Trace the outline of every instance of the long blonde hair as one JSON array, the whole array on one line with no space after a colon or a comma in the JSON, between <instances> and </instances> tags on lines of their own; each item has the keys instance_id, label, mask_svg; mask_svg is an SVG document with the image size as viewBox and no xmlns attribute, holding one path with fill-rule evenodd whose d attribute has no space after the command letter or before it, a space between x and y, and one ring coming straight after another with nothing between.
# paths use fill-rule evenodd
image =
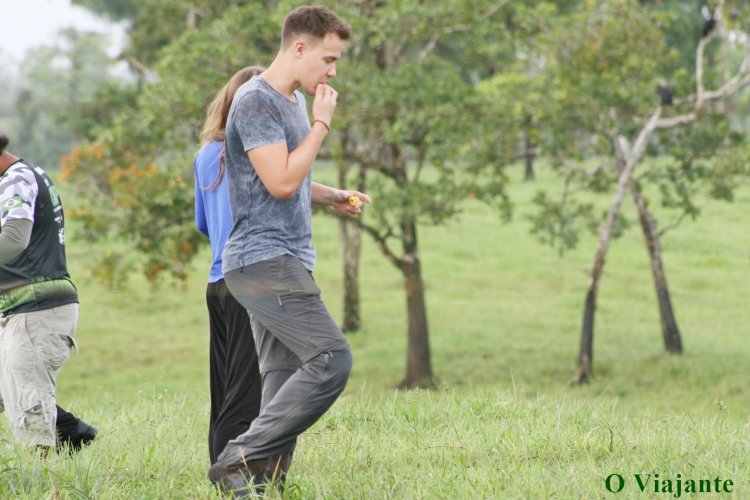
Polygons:
<instances>
[{"instance_id":1,"label":"long blonde hair","mask_svg":"<svg viewBox=\"0 0 750 500\"><path fill-rule=\"evenodd\" d=\"M239 87L248 81L253 77L263 72L265 68L258 66L250 66L237 71L215 96L209 105L206 112L206 118L200 135L201 145L216 141L224 141L226 125L230 108L235 94ZM220 169L216 180L209 186L202 189L211 190L217 187L223 178L225 168L224 165L224 153L222 150L220 165Z\"/></svg>"},{"instance_id":2,"label":"long blonde hair","mask_svg":"<svg viewBox=\"0 0 750 500\"><path fill-rule=\"evenodd\" d=\"M207 108L205 121L200 136L202 146L213 141L223 141L225 136L225 129L229 111L235 94L238 88L253 77L262 73L265 69L259 66L250 66L237 71L215 96Z\"/></svg>"}]
</instances>

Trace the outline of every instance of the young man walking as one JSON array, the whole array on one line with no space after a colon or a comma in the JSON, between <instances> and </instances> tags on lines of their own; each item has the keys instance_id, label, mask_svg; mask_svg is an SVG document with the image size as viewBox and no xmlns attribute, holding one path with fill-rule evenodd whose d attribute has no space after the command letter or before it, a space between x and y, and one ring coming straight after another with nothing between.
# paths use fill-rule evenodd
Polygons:
<instances>
[{"instance_id":1,"label":"young man walking","mask_svg":"<svg viewBox=\"0 0 750 500\"><path fill-rule=\"evenodd\" d=\"M223 254L223 269L228 289L249 312L256 343L263 386L261 410L247 432L230 441L209 471L209 478L226 490L241 492L249 482L251 489L271 481L283 481L298 436L316 422L344 390L353 363L348 343L321 300L320 292L311 275L317 257L311 241L311 204L331 205L342 214L356 216L370 197L362 193L337 189L311 182L311 169L322 142L330 130L338 93L327 82L336 75L336 64L342 53L343 41L350 37L350 26L324 7L300 7L288 15L283 26L280 52L267 70L239 88L234 98L226 130L225 156L234 224ZM311 125L303 95L298 89L314 97Z\"/></svg>"},{"instance_id":2,"label":"young man walking","mask_svg":"<svg viewBox=\"0 0 750 500\"><path fill-rule=\"evenodd\" d=\"M59 370L69 357L71 348L75 347L74 334L78 317L78 296L67 272L64 242L64 219L62 206L55 187L45 172L5 150L9 139L0 134L0 411L5 411L17 440L31 447L40 447L45 456L49 448L66 444L74 451L95 438L96 429L56 405L56 378Z\"/></svg>"}]
</instances>

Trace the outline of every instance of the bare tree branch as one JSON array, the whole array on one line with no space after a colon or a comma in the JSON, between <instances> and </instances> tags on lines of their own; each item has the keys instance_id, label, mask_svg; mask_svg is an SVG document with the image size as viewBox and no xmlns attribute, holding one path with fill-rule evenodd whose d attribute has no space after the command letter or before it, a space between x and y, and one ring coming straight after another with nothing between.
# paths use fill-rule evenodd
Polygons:
<instances>
[{"instance_id":1,"label":"bare tree branch","mask_svg":"<svg viewBox=\"0 0 750 500\"><path fill-rule=\"evenodd\" d=\"M696 108L701 108L704 96L703 77L703 59L705 46L716 38L723 24L723 19L721 16L721 10L725 0L721 0L715 11L715 15L719 17L717 24L711 32L705 37L701 39L696 50L696 103L695 101Z\"/></svg>"},{"instance_id":2,"label":"bare tree branch","mask_svg":"<svg viewBox=\"0 0 750 500\"><path fill-rule=\"evenodd\" d=\"M668 128L692 122L696 119L703 104L710 104L724 100L732 96L742 88L750 83L750 50L748 50L738 71L737 74L716 91L704 92L700 98L696 96L689 96L681 100L678 104L689 104L694 102L694 110L685 114L659 120L655 128Z\"/></svg>"},{"instance_id":3,"label":"bare tree branch","mask_svg":"<svg viewBox=\"0 0 750 500\"><path fill-rule=\"evenodd\" d=\"M631 150L628 155L625 171L628 171L628 177L632 177L632 172L645 150L647 142L656 127L662 112L662 107L658 106L644 127L639 134ZM627 182L630 182L629 178Z\"/></svg>"},{"instance_id":4,"label":"bare tree branch","mask_svg":"<svg viewBox=\"0 0 750 500\"><path fill-rule=\"evenodd\" d=\"M158 80L158 77L154 71L150 68L131 55L127 55L123 54L124 58L130 67L138 73L142 75L148 82L154 82Z\"/></svg>"},{"instance_id":5,"label":"bare tree branch","mask_svg":"<svg viewBox=\"0 0 750 500\"><path fill-rule=\"evenodd\" d=\"M435 33L428 42L422 49L419 54L417 58L417 63L422 63L433 49L436 45L440 38L440 33Z\"/></svg>"},{"instance_id":6,"label":"bare tree branch","mask_svg":"<svg viewBox=\"0 0 750 500\"><path fill-rule=\"evenodd\" d=\"M746 44L745 54L742 62L735 76L724 84L719 90L706 92L703 86L703 53L705 46L719 34L720 30L725 24L721 16L721 9L725 1L722 0L715 14L719 17L717 25L709 35L701 40L696 51L696 95L690 95L680 99L676 99L674 103L677 106L682 105L695 104L696 107L700 107L703 102L711 100L720 100L734 93L741 87L750 81L750 45Z\"/></svg>"},{"instance_id":7,"label":"bare tree branch","mask_svg":"<svg viewBox=\"0 0 750 500\"><path fill-rule=\"evenodd\" d=\"M721 88L714 92L707 92L705 95L704 100L718 101L732 95L745 85L750 83L750 48L748 48L742 63L736 75L724 84Z\"/></svg>"},{"instance_id":8,"label":"bare tree branch","mask_svg":"<svg viewBox=\"0 0 750 500\"><path fill-rule=\"evenodd\" d=\"M404 260L395 254L388 245L387 241L392 235L390 228L383 236L378 232L376 228L363 223L360 219L349 219L355 224L359 226L364 231L370 235L374 240L381 252L394 266L403 271L404 267Z\"/></svg>"},{"instance_id":9,"label":"bare tree branch","mask_svg":"<svg viewBox=\"0 0 750 500\"><path fill-rule=\"evenodd\" d=\"M692 122L697 118L697 114L695 112L691 112L684 115L680 115L673 117L662 119L657 122L655 126L656 129L671 128L680 125L686 124Z\"/></svg>"},{"instance_id":10,"label":"bare tree branch","mask_svg":"<svg viewBox=\"0 0 750 500\"><path fill-rule=\"evenodd\" d=\"M701 40L696 51L696 94L675 101L675 105L686 105L693 104L694 109L689 113L659 120L656 125L657 129L669 128L689 123L697 119L701 109L705 104L711 104L729 98L750 82L750 45L746 46L745 54L742 62L736 74L716 91L710 91L706 92L703 86L703 52L706 45L717 36L724 23L721 12L725 0L721 0L715 14L719 17L717 27L707 36Z\"/></svg>"},{"instance_id":11,"label":"bare tree branch","mask_svg":"<svg viewBox=\"0 0 750 500\"><path fill-rule=\"evenodd\" d=\"M404 260L395 254L388 245L388 239L394 236L392 228L388 228L386 232L382 234L374 227L366 224L360 219L347 216L327 207L323 210L328 214L334 216L349 223L357 225L360 229L364 231L372 237L381 252L394 266L403 271Z\"/></svg>"},{"instance_id":12,"label":"bare tree branch","mask_svg":"<svg viewBox=\"0 0 750 500\"><path fill-rule=\"evenodd\" d=\"M688 214L687 212L683 210L679 217L671 223L665 226L665 227L658 231L658 236L661 238L664 234L673 229L677 228L682 222Z\"/></svg>"}]
</instances>

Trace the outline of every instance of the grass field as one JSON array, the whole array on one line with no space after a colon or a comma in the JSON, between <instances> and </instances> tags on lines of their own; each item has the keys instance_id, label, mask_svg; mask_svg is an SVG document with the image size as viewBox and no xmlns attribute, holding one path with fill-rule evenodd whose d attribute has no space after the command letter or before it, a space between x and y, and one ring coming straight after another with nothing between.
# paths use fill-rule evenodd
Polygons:
<instances>
[{"instance_id":1,"label":"grass field","mask_svg":"<svg viewBox=\"0 0 750 500\"><path fill-rule=\"evenodd\" d=\"M554 179L544 174L537 183L523 183L516 174L509 190L517 206L513 223L503 224L496 213L475 201L467 201L463 215L446 226L420 229L434 367L440 385L438 391L400 393L393 389L403 375L406 339L405 301L401 277L366 239L361 268L363 331L349 336L356 362L345 396L301 440L288 488L288 498L636 498L654 496L652 481L642 493L633 475L657 472L662 479L730 479L734 490L720 497L750 498L749 434L750 430L750 352L747 348L750 278L749 189L740 191L734 204L707 202L699 221L686 223L663 240L665 264L686 351L682 357L665 355L645 247L636 225L611 247L600 294L595 336L594 381L582 387L567 385L575 364L585 289L596 243L594 235L585 236L578 248L561 258L534 240L523 217L537 188L554 186ZM81 316L78 337L81 353L65 367L59 379L59 402L100 427L100 435L91 447L75 457L55 457L41 463L10 442L6 424L0 430L0 497L43 498L211 498L220 496L204 478L208 460L205 434L208 416L208 334L204 295L209 255L205 249L184 289L165 286L153 291L136 275L126 290L112 291L84 280L83 264L92 250L76 239L74 227L69 248L71 271L80 288ZM333 315L341 317L341 268L335 221L317 215L314 225L319 259L315 275ZM617 496L605 490L604 479L617 472L627 481ZM322 169L319 179L333 174Z\"/></svg>"}]
</instances>

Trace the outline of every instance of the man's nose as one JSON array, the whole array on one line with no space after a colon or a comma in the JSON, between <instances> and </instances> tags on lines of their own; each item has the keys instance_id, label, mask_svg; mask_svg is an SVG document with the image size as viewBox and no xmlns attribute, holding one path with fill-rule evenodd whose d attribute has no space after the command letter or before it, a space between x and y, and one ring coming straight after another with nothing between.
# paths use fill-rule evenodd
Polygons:
<instances>
[{"instance_id":1,"label":"man's nose","mask_svg":"<svg viewBox=\"0 0 750 500\"><path fill-rule=\"evenodd\" d=\"M334 66L330 68L327 74L329 78L332 78L336 76L336 67Z\"/></svg>"}]
</instances>

